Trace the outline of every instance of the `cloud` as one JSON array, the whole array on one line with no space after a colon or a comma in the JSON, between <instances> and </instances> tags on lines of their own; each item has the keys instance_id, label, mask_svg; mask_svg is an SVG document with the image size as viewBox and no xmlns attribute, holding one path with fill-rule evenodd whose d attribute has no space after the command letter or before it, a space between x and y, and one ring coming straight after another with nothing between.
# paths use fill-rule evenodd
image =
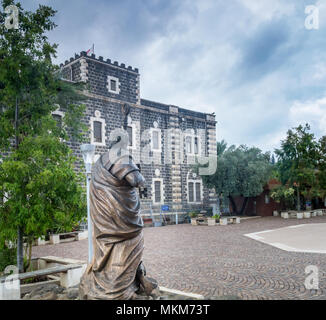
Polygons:
<instances>
[{"instance_id":1,"label":"cloud","mask_svg":"<svg viewBox=\"0 0 326 320\"><path fill-rule=\"evenodd\" d=\"M306 30L304 26L306 5L312 4L310 0L231 0L203 0L199 1L183 0L144 0L140 1L126 0L121 1L107 0L84 1L44 0L42 4L48 4L59 10L56 19L59 28L49 34L50 40L59 44L57 64L88 48L95 42L95 54L139 68L141 76L141 97L198 111L216 113L218 140L226 139L229 144L245 144L257 146L264 150L273 150L289 128L300 121L310 121L314 132L322 133L324 105L322 101L326 91L326 1L316 2L320 9L320 30ZM36 7L36 1L22 1L23 6Z\"/></svg>"},{"instance_id":2,"label":"cloud","mask_svg":"<svg viewBox=\"0 0 326 320\"><path fill-rule=\"evenodd\" d=\"M290 119L293 126L297 126L301 124L309 123L313 127L315 132L319 137L322 135L326 135L326 96L316 100L310 100L302 102L298 101L294 102L290 109L289 114Z\"/></svg>"}]
</instances>

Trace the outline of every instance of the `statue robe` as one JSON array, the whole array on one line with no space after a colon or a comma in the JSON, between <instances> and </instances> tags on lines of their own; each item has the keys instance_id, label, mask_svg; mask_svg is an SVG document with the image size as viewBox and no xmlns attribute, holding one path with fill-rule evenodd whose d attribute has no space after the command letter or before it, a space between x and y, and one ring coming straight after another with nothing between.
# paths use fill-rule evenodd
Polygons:
<instances>
[{"instance_id":1,"label":"statue robe","mask_svg":"<svg viewBox=\"0 0 326 320\"><path fill-rule=\"evenodd\" d=\"M108 159L108 153L105 153L96 163L93 168L90 189L90 212L93 224L93 245L94 255L92 263L87 269L81 280L80 287L80 295L82 299L110 299L129 300L138 288L136 277L137 268L141 262L144 244L143 237L143 223L140 213L140 203L138 194L135 187L131 186L125 178L129 174L140 175L139 169L129 156L120 157L113 165Z\"/></svg>"}]
</instances>

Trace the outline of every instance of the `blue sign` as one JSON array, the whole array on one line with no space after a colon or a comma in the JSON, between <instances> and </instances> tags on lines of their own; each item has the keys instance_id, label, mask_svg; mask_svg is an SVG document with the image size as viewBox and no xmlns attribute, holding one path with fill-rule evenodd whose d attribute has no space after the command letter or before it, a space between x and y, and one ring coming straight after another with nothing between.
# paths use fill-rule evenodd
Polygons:
<instances>
[{"instance_id":1,"label":"blue sign","mask_svg":"<svg viewBox=\"0 0 326 320\"><path fill-rule=\"evenodd\" d=\"M169 206L167 205L162 205L161 208L162 211L169 211Z\"/></svg>"}]
</instances>

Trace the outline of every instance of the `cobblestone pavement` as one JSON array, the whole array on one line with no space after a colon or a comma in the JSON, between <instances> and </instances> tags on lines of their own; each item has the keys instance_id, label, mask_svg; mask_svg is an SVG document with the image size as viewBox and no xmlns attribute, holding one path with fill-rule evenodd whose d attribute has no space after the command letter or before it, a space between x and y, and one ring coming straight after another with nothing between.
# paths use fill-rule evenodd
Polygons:
<instances>
[{"instance_id":1,"label":"cobblestone pavement","mask_svg":"<svg viewBox=\"0 0 326 320\"><path fill-rule=\"evenodd\" d=\"M156 278L161 286L204 295L206 297L230 295L246 299L326 299L326 254L304 253L287 252L244 236L244 234L305 223L326 223L326 217L318 217L307 220L298 220L294 219L286 220L274 217L245 220L236 225L208 227L208 226L175 225L158 228L144 228L145 241L144 262L149 276ZM53 245L33 247L33 257L49 255L87 260L87 240ZM306 277L305 268L310 265L315 265L319 267L319 290L307 290L304 285Z\"/></svg>"}]
</instances>

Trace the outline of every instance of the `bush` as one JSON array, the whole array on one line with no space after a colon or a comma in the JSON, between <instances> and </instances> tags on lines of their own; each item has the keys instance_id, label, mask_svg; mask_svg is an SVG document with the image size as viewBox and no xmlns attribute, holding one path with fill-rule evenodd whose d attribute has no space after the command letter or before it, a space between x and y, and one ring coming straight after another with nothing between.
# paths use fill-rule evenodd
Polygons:
<instances>
[{"instance_id":1,"label":"bush","mask_svg":"<svg viewBox=\"0 0 326 320\"><path fill-rule=\"evenodd\" d=\"M2 247L4 248L0 248L0 272L3 272L7 266L12 265L16 265L17 261L16 252L16 248L12 248Z\"/></svg>"},{"instance_id":2,"label":"bush","mask_svg":"<svg viewBox=\"0 0 326 320\"><path fill-rule=\"evenodd\" d=\"M193 211L189 213L189 216L192 218L196 218L198 216L198 212L194 211Z\"/></svg>"}]
</instances>

